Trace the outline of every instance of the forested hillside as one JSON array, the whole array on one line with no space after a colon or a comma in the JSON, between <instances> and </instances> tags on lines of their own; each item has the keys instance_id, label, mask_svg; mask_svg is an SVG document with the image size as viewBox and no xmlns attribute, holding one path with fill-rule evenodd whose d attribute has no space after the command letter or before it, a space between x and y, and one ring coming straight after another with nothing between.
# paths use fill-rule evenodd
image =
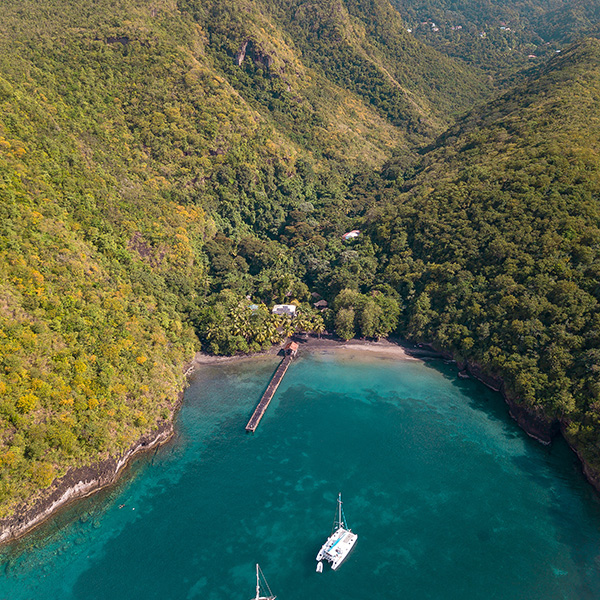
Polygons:
<instances>
[{"instance_id":1,"label":"forested hillside","mask_svg":"<svg viewBox=\"0 0 600 600\"><path fill-rule=\"evenodd\" d=\"M340 235L371 198L347 203L350 188L360 189L370 170L395 154L408 157L451 122L451 118L491 92L482 76L401 35L400 19L387 2L367 3L232 2L210 1L6 1L0 17L0 361L0 514L47 487L69 467L120 454L144 434L170 419L182 386L184 364L199 348L218 353L259 350L296 328L322 330L322 319L305 304L301 319L293 325L276 320L263 303L310 300L307 284L326 280L341 247ZM250 313L246 296L260 308Z\"/></svg>"},{"instance_id":2,"label":"forested hillside","mask_svg":"<svg viewBox=\"0 0 600 600\"><path fill-rule=\"evenodd\" d=\"M563 420L567 436L594 465L600 466L600 308L600 40L586 40L559 55L524 84L479 111L473 112L442 136L424 155L404 182L401 177L388 186L388 200L368 216L371 237L378 251L379 277L394 287L405 301L400 330L414 340L429 341L502 377L510 395L532 409Z\"/></svg>"},{"instance_id":3,"label":"forested hillside","mask_svg":"<svg viewBox=\"0 0 600 600\"><path fill-rule=\"evenodd\" d=\"M120 455L140 438L171 421L184 380L184 366L199 348L219 355L261 350L295 330L334 330L343 338L401 335L438 344L503 376L513 395L570 423L569 436L595 457L598 350L598 43L581 42L521 76L525 83L494 100L500 86L526 64L507 54L491 67L468 45L441 52L423 42L389 0L176 0L5 0L0 19L0 518L10 514L20 502L42 497L69 468ZM301 317L293 322L272 316L269 306L282 301L297 303ZM311 291L329 300L333 309L321 314L311 308ZM527 18L551 18L544 2L533 2ZM343 242L340 235L358 226L363 232L355 241Z\"/></svg>"},{"instance_id":4,"label":"forested hillside","mask_svg":"<svg viewBox=\"0 0 600 600\"><path fill-rule=\"evenodd\" d=\"M540 60L549 58L554 53L559 52L569 44L588 36L599 34L600 5L594 0L393 0L407 26L416 38L451 56L456 57L478 66L500 80L518 78L520 70L530 67L536 67Z\"/></svg>"}]
</instances>

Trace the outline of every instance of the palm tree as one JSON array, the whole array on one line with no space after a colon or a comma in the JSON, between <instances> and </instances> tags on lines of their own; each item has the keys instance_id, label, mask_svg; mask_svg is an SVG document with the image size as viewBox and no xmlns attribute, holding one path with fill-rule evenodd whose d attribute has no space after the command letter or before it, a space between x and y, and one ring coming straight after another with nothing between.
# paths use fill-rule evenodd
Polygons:
<instances>
[{"instance_id":1,"label":"palm tree","mask_svg":"<svg viewBox=\"0 0 600 600\"><path fill-rule=\"evenodd\" d=\"M319 313L313 315L312 320L312 331L317 333L320 340L321 335L325 330L324 320L321 314Z\"/></svg>"},{"instance_id":2,"label":"palm tree","mask_svg":"<svg viewBox=\"0 0 600 600\"><path fill-rule=\"evenodd\" d=\"M248 307L240 302L230 310L229 315L231 330L234 335L240 335L247 339L251 329L249 320Z\"/></svg>"},{"instance_id":3,"label":"palm tree","mask_svg":"<svg viewBox=\"0 0 600 600\"><path fill-rule=\"evenodd\" d=\"M300 333L304 333L312 330L312 323L310 318L301 314L294 319L295 332Z\"/></svg>"},{"instance_id":4,"label":"palm tree","mask_svg":"<svg viewBox=\"0 0 600 600\"><path fill-rule=\"evenodd\" d=\"M296 329L294 324L290 318L287 317L286 316L280 326L283 334L286 338L291 336L294 334L295 330Z\"/></svg>"},{"instance_id":5,"label":"palm tree","mask_svg":"<svg viewBox=\"0 0 600 600\"><path fill-rule=\"evenodd\" d=\"M261 323L258 327L254 332L254 338L257 342L261 344L265 342L266 340L270 338L270 333L268 328L265 323Z\"/></svg>"}]
</instances>

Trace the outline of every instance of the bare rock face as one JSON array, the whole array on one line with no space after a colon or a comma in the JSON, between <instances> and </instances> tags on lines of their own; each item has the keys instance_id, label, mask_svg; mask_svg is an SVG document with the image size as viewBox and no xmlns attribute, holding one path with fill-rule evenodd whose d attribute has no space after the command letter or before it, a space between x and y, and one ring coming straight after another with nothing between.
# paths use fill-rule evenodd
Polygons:
<instances>
[{"instance_id":1,"label":"bare rock face","mask_svg":"<svg viewBox=\"0 0 600 600\"><path fill-rule=\"evenodd\" d=\"M234 58L235 64L240 67L246 55L246 51L250 40L246 40L240 47Z\"/></svg>"},{"instance_id":2,"label":"bare rock face","mask_svg":"<svg viewBox=\"0 0 600 600\"><path fill-rule=\"evenodd\" d=\"M235 56L234 61L237 66L241 66L242 63L247 55L256 64L268 69L271 67L274 61L273 57L263 51L257 43L252 40L247 40L243 42Z\"/></svg>"},{"instance_id":3,"label":"bare rock face","mask_svg":"<svg viewBox=\"0 0 600 600\"><path fill-rule=\"evenodd\" d=\"M479 381L494 391L501 393L509 409L510 415L529 436L544 444L550 444L555 437L561 432L561 424L559 420L546 416L542 411L526 405L513 398L507 393L504 383L500 377L487 371L479 364L458 359L457 365L459 377L463 379L471 377ZM449 360L454 360L454 356L448 352L438 350L434 345L427 343L421 343L417 348L409 351L412 356L436 356ZM600 474L598 475L599 485L597 489L600 491Z\"/></svg>"},{"instance_id":4,"label":"bare rock face","mask_svg":"<svg viewBox=\"0 0 600 600\"><path fill-rule=\"evenodd\" d=\"M582 468L583 473L587 480L595 489L600 494L600 472L599 472L588 464L578 451L571 446L571 447L577 455L581 462Z\"/></svg>"},{"instance_id":5,"label":"bare rock face","mask_svg":"<svg viewBox=\"0 0 600 600\"><path fill-rule=\"evenodd\" d=\"M549 418L540 412L535 411L527 407L517 404L505 395L504 396L509 408L510 414L524 431L530 436L544 444L550 444L555 436L560 433L560 422Z\"/></svg>"},{"instance_id":6,"label":"bare rock face","mask_svg":"<svg viewBox=\"0 0 600 600\"><path fill-rule=\"evenodd\" d=\"M154 433L143 437L120 457L108 459L94 465L70 469L64 476L54 482L50 488L49 493L32 505L24 505L18 508L14 515L0 521L0 543L6 542L21 536L50 517L60 508L77 499L85 497L115 482L123 469L134 455L154 448L166 442L172 436L173 430L172 422L168 422Z\"/></svg>"},{"instance_id":7,"label":"bare rock face","mask_svg":"<svg viewBox=\"0 0 600 600\"><path fill-rule=\"evenodd\" d=\"M480 381L493 390L501 392L509 408L510 415L527 434L537 440L544 444L550 444L555 436L560 433L560 422L556 419L550 418L541 412L531 407L521 404L509 396L506 392L503 381L499 378L484 371L480 365L472 363L466 363L466 370L471 376Z\"/></svg>"}]
</instances>

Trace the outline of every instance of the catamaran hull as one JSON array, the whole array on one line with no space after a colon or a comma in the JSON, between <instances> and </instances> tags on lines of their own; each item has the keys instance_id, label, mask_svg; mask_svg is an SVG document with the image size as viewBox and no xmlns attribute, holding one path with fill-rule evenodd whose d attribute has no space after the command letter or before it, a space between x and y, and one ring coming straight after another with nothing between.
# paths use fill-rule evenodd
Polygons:
<instances>
[{"instance_id":1,"label":"catamaran hull","mask_svg":"<svg viewBox=\"0 0 600 600\"><path fill-rule=\"evenodd\" d=\"M328 561L331 565L332 570L337 570L348 556L356 543L358 536L350 531L340 527L333 535L329 537L318 553L316 558L317 562L317 572L322 572L322 568L319 570L319 563L324 560Z\"/></svg>"}]
</instances>

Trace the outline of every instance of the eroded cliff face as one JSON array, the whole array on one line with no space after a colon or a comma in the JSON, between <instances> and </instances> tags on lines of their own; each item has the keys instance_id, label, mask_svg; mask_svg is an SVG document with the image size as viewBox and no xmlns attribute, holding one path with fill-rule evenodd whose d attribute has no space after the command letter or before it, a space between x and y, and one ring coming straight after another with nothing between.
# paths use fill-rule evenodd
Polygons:
<instances>
[{"instance_id":1,"label":"eroded cliff face","mask_svg":"<svg viewBox=\"0 0 600 600\"><path fill-rule=\"evenodd\" d=\"M488 373L478 364L465 363L464 368L470 375L492 389L501 392L509 408L510 415L528 435L544 444L550 444L555 436L559 434L561 430L560 420L556 419L551 419L540 411L519 403L518 401L512 398L506 392L503 381L498 377Z\"/></svg>"},{"instance_id":2,"label":"eroded cliff face","mask_svg":"<svg viewBox=\"0 0 600 600\"><path fill-rule=\"evenodd\" d=\"M591 466L582 454L570 441L565 433L567 424L557 419L550 418L541 411L519 403L506 393L503 381L498 377L487 373L479 364L462 363L458 363L460 372L467 373L490 388L501 393L509 408L510 415L527 434L541 443L549 445L557 435L561 434L580 462L583 475L599 494L600 492L600 472Z\"/></svg>"},{"instance_id":3,"label":"eroded cliff face","mask_svg":"<svg viewBox=\"0 0 600 600\"><path fill-rule=\"evenodd\" d=\"M250 39L248 39L242 43L237 53L235 54L234 61L237 66L240 66L246 57L250 58L254 63L268 69L274 64L274 58L263 50L258 43Z\"/></svg>"},{"instance_id":4,"label":"eroded cliff face","mask_svg":"<svg viewBox=\"0 0 600 600\"><path fill-rule=\"evenodd\" d=\"M479 364L458 359L456 363L459 371L459 377L464 378L473 377L494 391L501 393L509 408L510 415L529 436L544 444L550 444L555 437L561 433L562 425L560 421L549 417L540 410L519 403L518 399L513 398L507 393L503 380L498 376L489 372ZM454 362L455 358L450 352L438 350L433 344L420 344L418 348L413 351L409 351L412 355L417 357L436 356ZM600 492L600 475L597 476L598 483L596 487Z\"/></svg>"},{"instance_id":5,"label":"eroded cliff face","mask_svg":"<svg viewBox=\"0 0 600 600\"><path fill-rule=\"evenodd\" d=\"M582 454L570 441L565 432L567 424L558 419L549 417L540 410L536 410L531 407L521 404L506 393L504 384L500 378L487 373L479 364L459 363L459 367L473 377L492 389L501 392L509 408L510 415L527 434L541 443L549 445L557 435L561 434L571 449L580 461L582 472L589 483L600 493L600 472L591 466Z\"/></svg>"},{"instance_id":6,"label":"eroded cliff face","mask_svg":"<svg viewBox=\"0 0 600 600\"><path fill-rule=\"evenodd\" d=\"M20 537L49 518L58 510L75 500L83 498L115 482L126 466L133 457L162 445L173 436L173 424L169 422L153 433L143 437L120 457L107 459L94 465L70 469L64 476L54 481L45 495L31 505L27 504L20 506L10 518L0 520L0 544Z\"/></svg>"},{"instance_id":7,"label":"eroded cliff face","mask_svg":"<svg viewBox=\"0 0 600 600\"><path fill-rule=\"evenodd\" d=\"M550 419L545 415L539 411L534 411L528 407L517 404L504 394L504 397L509 407L509 412L512 417L527 434L544 444L550 444L555 436L560 433L561 429L560 422L556 419Z\"/></svg>"},{"instance_id":8,"label":"eroded cliff face","mask_svg":"<svg viewBox=\"0 0 600 600\"><path fill-rule=\"evenodd\" d=\"M580 460L582 467L582 471L588 482L595 488L598 493L600 493L600 473L589 465L576 448L570 446Z\"/></svg>"}]
</instances>

